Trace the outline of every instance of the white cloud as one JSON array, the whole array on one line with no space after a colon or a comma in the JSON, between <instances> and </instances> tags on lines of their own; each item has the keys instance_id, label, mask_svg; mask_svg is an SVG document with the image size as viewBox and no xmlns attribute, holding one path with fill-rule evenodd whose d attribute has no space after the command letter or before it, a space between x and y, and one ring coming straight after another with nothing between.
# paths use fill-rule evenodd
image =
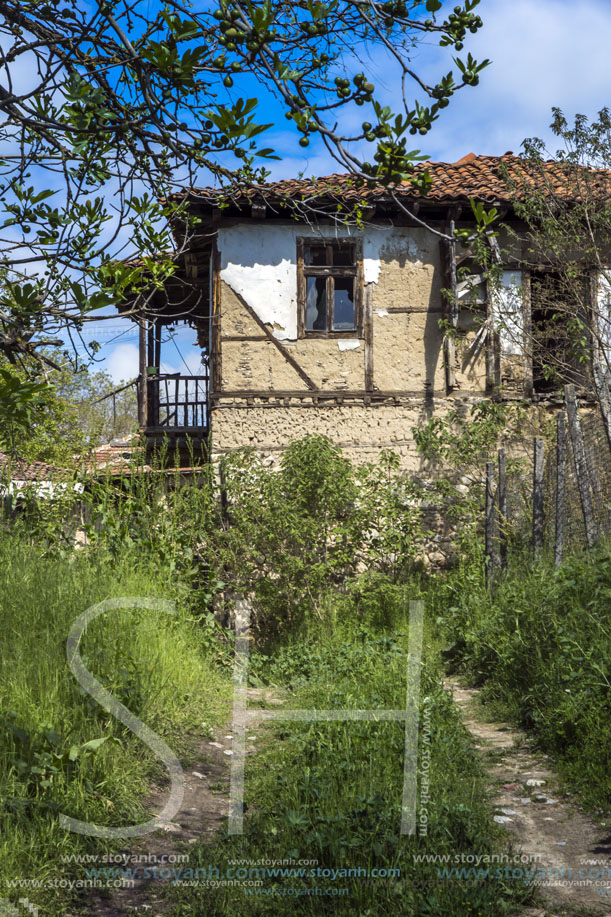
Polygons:
<instances>
[{"instance_id":1,"label":"white cloud","mask_svg":"<svg viewBox=\"0 0 611 917\"><path fill-rule=\"evenodd\" d=\"M129 381L138 375L139 365L139 354L137 345L127 343L123 343L116 346L107 359L104 368L111 376L113 380L117 385L123 381Z\"/></svg>"},{"instance_id":2,"label":"white cloud","mask_svg":"<svg viewBox=\"0 0 611 917\"><path fill-rule=\"evenodd\" d=\"M488 0L479 10L485 25L470 43L469 48L477 59L490 58L493 63L482 72L480 86L459 91L428 137L421 139L431 157L453 162L470 151L497 155L509 150L519 152L523 138L541 136L553 152L557 146L549 128L552 106L560 107L570 119L578 112L591 117L603 106L611 103L608 58L611 35L611 5L603 0L512 0Z\"/></svg>"},{"instance_id":3,"label":"white cloud","mask_svg":"<svg viewBox=\"0 0 611 917\"><path fill-rule=\"evenodd\" d=\"M469 152L498 155L510 150L519 153L523 139L533 136L543 137L552 153L558 146L549 128L552 106L560 107L571 121L577 112L592 118L605 105L611 105L611 85L608 60L611 43L611 3L605 0L485 0L478 9L485 26L474 36L469 36L461 57L471 52L476 59L491 58L492 64L482 72L478 87L466 87L455 95L428 136L409 138L432 159L454 161ZM274 179L295 176L302 169L309 175L321 175L342 169L318 140L302 155L292 134L279 123L276 131L270 133L285 157L271 167ZM416 47L412 56L414 69L432 83L454 66L449 52L430 41ZM398 110L400 96L397 72L383 55L372 52L367 67L383 101ZM353 128L368 115L368 108L342 112L343 127ZM371 157L363 143L359 150L360 154Z\"/></svg>"}]
</instances>

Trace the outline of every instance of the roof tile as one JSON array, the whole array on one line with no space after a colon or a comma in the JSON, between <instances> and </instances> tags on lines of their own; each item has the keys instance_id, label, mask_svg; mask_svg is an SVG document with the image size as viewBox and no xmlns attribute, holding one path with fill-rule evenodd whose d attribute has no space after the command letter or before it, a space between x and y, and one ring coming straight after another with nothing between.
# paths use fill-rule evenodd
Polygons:
<instances>
[{"instance_id":1,"label":"roof tile","mask_svg":"<svg viewBox=\"0 0 611 917\"><path fill-rule=\"evenodd\" d=\"M574 185L567 176L567 165L554 161L533 163L509 152L502 156L486 156L469 153L454 163L436 162L423 162L416 165L416 173L428 170L433 182L425 200L440 203L465 202L472 198L488 203L510 203L514 195L509 190L507 177L519 185L543 174L554 193L567 199L576 197L571 190ZM334 174L318 178L288 179L228 192L210 188L193 188L188 193L193 201L213 205L221 200L230 201L239 206L263 199L269 204L290 200L299 200L305 204L330 199L346 202L390 200L390 191L380 186L370 189L365 186L357 187L354 176L349 174ZM393 189L397 197L406 203L424 198L409 181ZM601 191L608 195L611 191L611 170L583 170L594 176Z\"/></svg>"}]
</instances>

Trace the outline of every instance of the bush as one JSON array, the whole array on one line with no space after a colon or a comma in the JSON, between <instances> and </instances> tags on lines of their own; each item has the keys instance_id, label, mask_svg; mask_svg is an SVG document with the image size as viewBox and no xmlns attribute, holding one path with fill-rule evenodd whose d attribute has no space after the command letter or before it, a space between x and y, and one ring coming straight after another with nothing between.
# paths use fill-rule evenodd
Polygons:
<instances>
[{"instance_id":1,"label":"bush","mask_svg":"<svg viewBox=\"0 0 611 917\"><path fill-rule=\"evenodd\" d=\"M460 667L475 683L484 684L484 696L535 736L541 747L554 756L560 768L590 806L608 808L611 804L608 776L611 766L611 545L605 543L591 553L572 556L557 572L544 561L511 571L490 594L482 584L466 591L462 580L449 580L437 595L438 612L444 634L459 647Z\"/></svg>"}]
</instances>

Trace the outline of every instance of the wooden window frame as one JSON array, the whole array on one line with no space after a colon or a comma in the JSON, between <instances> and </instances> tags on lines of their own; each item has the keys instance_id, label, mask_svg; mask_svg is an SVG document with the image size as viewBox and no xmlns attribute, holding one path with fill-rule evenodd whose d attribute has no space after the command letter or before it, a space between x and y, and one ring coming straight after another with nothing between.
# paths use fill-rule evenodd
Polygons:
<instances>
[{"instance_id":1,"label":"wooden window frame","mask_svg":"<svg viewBox=\"0 0 611 917\"><path fill-rule=\"evenodd\" d=\"M319 235L314 237L301 237L297 239L297 287L298 309L298 338L355 338L362 339L364 335L363 308L363 267L362 240L351 237L332 239L321 239ZM332 330L333 288L333 279L337 278L354 277L354 297L355 329ZM307 294L307 277L326 277L327 323L326 330L318 329L314 330L306 328ZM354 247L354 267L344 266L323 266L305 265L305 245L326 245L332 247L339 245L350 245Z\"/></svg>"},{"instance_id":2,"label":"wooden window frame","mask_svg":"<svg viewBox=\"0 0 611 917\"><path fill-rule=\"evenodd\" d=\"M528 350L526 355L528 364L528 373L527 386L530 396L538 399L552 397L562 391L563 387L567 382L571 382L579 388L587 388L589 383L586 376L582 381L568 377L559 380L556 389L542 389L538 388L539 379L536 375L537 362L534 352L534 338L536 331L536 326L535 315L537 303L534 298L533 289L533 277L559 274L559 268L554 265L543 264L541 265L530 265L522 268L525 287L527 291L527 298ZM588 326L592 321L592 309L591 292L593 272L591 268L585 265L583 269L584 299L586 310L585 321Z\"/></svg>"}]
</instances>

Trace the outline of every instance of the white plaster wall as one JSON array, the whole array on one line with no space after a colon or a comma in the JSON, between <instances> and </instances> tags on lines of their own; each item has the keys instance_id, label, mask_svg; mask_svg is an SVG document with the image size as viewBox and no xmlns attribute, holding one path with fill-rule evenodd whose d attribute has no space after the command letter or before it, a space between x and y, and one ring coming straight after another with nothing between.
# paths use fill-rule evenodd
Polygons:
<instances>
[{"instance_id":1,"label":"white plaster wall","mask_svg":"<svg viewBox=\"0 0 611 917\"><path fill-rule=\"evenodd\" d=\"M278 339L293 340L297 338L297 290L296 241L298 237L341 238L353 237L363 239L364 283L377 283L380 275L380 256L382 248L388 248L414 262L418 261L419 247L411 229L402 227L368 227L362 232L350 227L323 226L315 229L311 227L294 223L247 223L218 230L218 245L221 257L221 277L233 290L241 295L264 323L268 324Z\"/></svg>"}]
</instances>

